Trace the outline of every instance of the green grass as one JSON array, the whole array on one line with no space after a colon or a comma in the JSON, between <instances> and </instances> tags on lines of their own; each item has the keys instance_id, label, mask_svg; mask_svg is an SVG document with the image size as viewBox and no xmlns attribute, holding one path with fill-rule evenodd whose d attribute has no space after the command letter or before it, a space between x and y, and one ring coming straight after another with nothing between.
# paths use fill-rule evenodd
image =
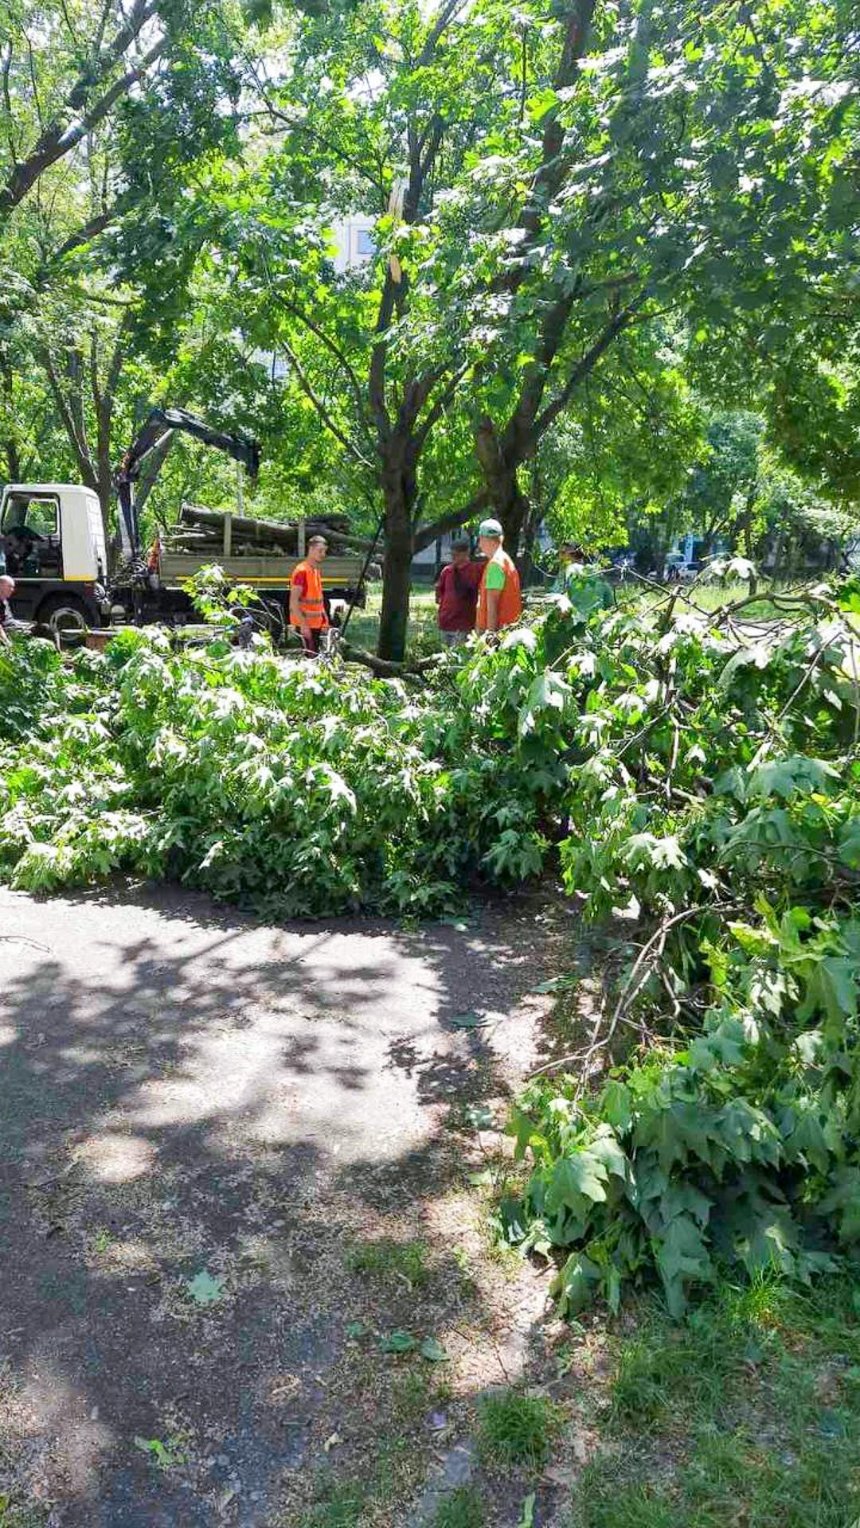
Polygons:
<instances>
[{"instance_id":1,"label":"green grass","mask_svg":"<svg viewBox=\"0 0 860 1528\"><path fill-rule=\"evenodd\" d=\"M48 1517L48 1509L41 1507L31 1507L17 1504L6 1494L0 1491L0 1528L45 1528Z\"/></svg>"},{"instance_id":2,"label":"green grass","mask_svg":"<svg viewBox=\"0 0 860 1528\"><path fill-rule=\"evenodd\" d=\"M441 1503L432 1521L432 1528L484 1528L485 1518L479 1495L472 1486L464 1486L456 1489Z\"/></svg>"},{"instance_id":3,"label":"green grass","mask_svg":"<svg viewBox=\"0 0 860 1528\"><path fill-rule=\"evenodd\" d=\"M579 1479L568 1528L785 1528L853 1528L860 1516L860 1301L849 1281L831 1281L812 1292L793 1291L778 1282L764 1280L746 1291L728 1289L677 1327L656 1308L643 1309L636 1334L618 1343L601 1448Z\"/></svg>"},{"instance_id":4,"label":"green grass","mask_svg":"<svg viewBox=\"0 0 860 1528\"><path fill-rule=\"evenodd\" d=\"M429 1279L428 1252L426 1244L418 1240L401 1243L389 1238L383 1238L378 1240L359 1243L354 1246L348 1256L348 1262L352 1271L381 1280L400 1280L412 1288L422 1287Z\"/></svg>"},{"instance_id":5,"label":"green grass","mask_svg":"<svg viewBox=\"0 0 860 1528\"><path fill-rule=\"evenodd\" d=\"M541 1468L547 1461L552 1441L561 1424L561 1415L558 1407L542 1397L529 1396L512 1389L488 1397L481 1403L479 1417L479 1440L481 1456L488 1463L508 1467L523 1465L533 1469Z\"/></svg>"},{"instance_id":6,"label":"green grass","mask_svg":"<svg viewBox=\"0 0 860 1528\"><path fill-rule=\"evenodd\" d=\"M437 624L434 585L413 585L410 598L409 625L409 641L415 646L422 648L430 642L437 643ZM382 596L381 585L369 585L365 609L356 608L350 619L346 639L356 646L371 651L375 650L378 635Z\"/></svg>"},{"instance_id":7,"label":"green grass","mask_svg":"<svg viewBox=\"0 0 860 1528\"><path fill-rule=\"evenodd\" d=\"M661 586L660 591L641 585L632 579L617 586L618 603L623 605L640 604L649 607L675 593L679 593L678 608L692 602L702 612L710 613L724 605L746 600L749 595L749 584L736 581L705 581L688 584ZM785 617L787 612L773 603L770 594L790 596L803 587L801 583L776 583L766 578L759 578L757 592L758 597L739 614L739 619L747 621L768 620ZM809 581L810 585L821 581L814 579Z\"/></svg>"},{"instance_id":8,"label":"green grass","mask_svg":"<svg viewBox=\"0 0 860 1528\"><path fill-rule=\"evenodd\" d=\"M425 1363L398 1376L389 1385L387 1430L368 1441L366 1465L360 1474L338 1480L334 1463L321 1471L317 1479L313 1502L298 1519L283 1523L283 1528L359 1528L387 1524L393 1504L407 1500L414 1492L425 1469L420 1447L415 1443L423 1421L430 1409L447 1403L450 1399L449 1384ZM453 1518L450 1528L459 1528L459 1519ZM464 1528L468 1528L470 1519L464 1519Z\"/></svg>"}]
</instances>

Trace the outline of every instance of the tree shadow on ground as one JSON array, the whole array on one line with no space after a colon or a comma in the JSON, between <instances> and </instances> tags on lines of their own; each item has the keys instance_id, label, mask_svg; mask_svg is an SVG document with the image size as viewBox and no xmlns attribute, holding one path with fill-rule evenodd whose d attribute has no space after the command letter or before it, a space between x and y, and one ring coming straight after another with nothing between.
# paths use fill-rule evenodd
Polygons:
<instances>
[{"instance_id":1,"label":"tree shadow on ground","mask_svg":"<svg viewBox=\"0 0 860 1528\"><path fill-rule=\"evenodd\" d=\"M425 1225L426 1206L462 1182L462 1160L444 1122L444 1107L504 1092L504 1080L484 1030L463 1033L454 1022L465 1010L501 1016L534 981L536 963L555 934L537 929L533 904L490 910L474 930L437 925L409 935L375 921L270 927L176 889L114 889L41 903L0 890L0 1209L2 1276L0 1478L66 1528L123 1528L270 1523L285 1477L318 1463L320 1428L334 1427L331 1374L350 1354L344 1255L358 1239ZM469 1321L481 1321L480 1300L444 1240L429 1246L435 1282L423 1293L396 1285L382 1301L392 1325L431 1326L449 1317L453 1290Z\"/></svg>"}]
</instances>

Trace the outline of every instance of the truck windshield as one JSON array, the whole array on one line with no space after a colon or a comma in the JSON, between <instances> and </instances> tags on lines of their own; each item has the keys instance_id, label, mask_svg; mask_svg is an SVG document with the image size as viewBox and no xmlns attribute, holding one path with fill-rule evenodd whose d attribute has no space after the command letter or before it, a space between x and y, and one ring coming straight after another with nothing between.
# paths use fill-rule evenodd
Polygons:
<instances>
[{"instance_id":1,"label":"truck windshield","mask_svg":"<svg viewBox=\"0 0 860 1528\"><path fill-rule=\"evenodd\" d=\"M57 504L54 498L39 498L28 495L11 495L7 500L3 511L2 530L5 535L25 528L41 537L48 538L57 534Z\"/></svg>"}]
</instances>

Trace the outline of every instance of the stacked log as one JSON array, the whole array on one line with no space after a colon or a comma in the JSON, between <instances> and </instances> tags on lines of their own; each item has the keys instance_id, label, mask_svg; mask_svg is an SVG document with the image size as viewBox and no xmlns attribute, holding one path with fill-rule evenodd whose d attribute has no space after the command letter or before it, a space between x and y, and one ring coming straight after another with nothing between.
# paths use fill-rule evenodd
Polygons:
<instances>
[{"instance_id":1,"label":"stacked log","mask_svg":"<svg viewBox=\"0 0 860 1528\"><path fill-rule=\"evenodd\" d=\"M190 553L215 562L224 555L225 514L185 503L181 506L178 523L164 533L162 540L165 550ZM245 516L231 515L230 553L232 557L265 555L295 557L299 555L299 526L297 522L287 524L256 519ZM333 552L353 553L368 549L370 542L349 533L349 520L345 515L333 514L306 519L304 523L304 546L315 533L325 536Z\"/></svg>"}]
</instances>

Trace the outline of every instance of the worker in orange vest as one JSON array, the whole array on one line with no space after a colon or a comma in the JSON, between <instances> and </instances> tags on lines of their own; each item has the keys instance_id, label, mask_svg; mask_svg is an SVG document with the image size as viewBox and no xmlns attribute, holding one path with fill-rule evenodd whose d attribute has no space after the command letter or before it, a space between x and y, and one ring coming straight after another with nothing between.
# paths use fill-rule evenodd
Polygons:
<instances>
[{"instance_id":1,"label":"worker in orange vest","mask_svg":"<svg viewBox=\"0 0 860 1528\"><path fill-rule=\"evenodd\" d=\"M498 520L488 518L479 526L479 546L487 560L479 588L476 624L477 632L493 633L517 621L522 611L522 601L519 574L513 561L504 550L502 526Z\"/></svg>"},{"instance_id":2,"label":"worker in orange vest","mask_svg":"<svg viewBox=\"0 0 860 1528\"><path fill-rule=\"evenodd\" d=\"M314 656L319 653L321 634L329 625L325 607L320 569L327 554L327 543L324 537L315 534L308 542L306 558L297 564L293 572L290 585L289 616L290 624L300 632L305 655Z\"/></svg>"}]
</instances>

